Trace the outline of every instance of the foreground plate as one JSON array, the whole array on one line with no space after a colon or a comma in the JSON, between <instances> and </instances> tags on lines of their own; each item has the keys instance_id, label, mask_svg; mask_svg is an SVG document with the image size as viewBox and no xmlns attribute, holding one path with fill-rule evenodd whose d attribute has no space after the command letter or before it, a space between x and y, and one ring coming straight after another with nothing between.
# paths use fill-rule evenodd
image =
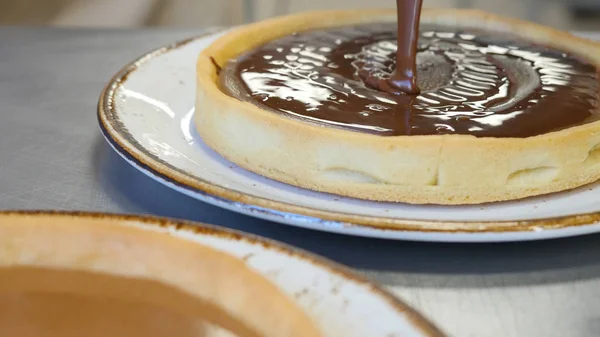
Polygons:
<instances>
[{"instance_id":1,"label":"foreground plate","mask_svg":"<svg viewBox=\"0 0 600 337\"><path fill-rule=\"evenodd\" d=\"M268 179L246 171L223 159L204 144L192 124L195 98L195 64L198 53L219 35L213 34L181 42L149 53L126 67L109 84L101 96L98 115L102 132L113 148L126 160L141 171L160 182L191 197L240 213L296 226L344 234L391 239L431 241L466 242L520 241L564 237L600 232L600 189L597 184L572 191L518 201L474 206L446 206L414 205L365 201L305 190Z\"/></svg>"},{"instance_id":2,"label":"foreground plate","mask_svg":"<svg viewBox=\"0 0 600 337\"><path fill-rule=\"evenodd\" d=\"M264 239L220 228L199 224L171 221L163 219L97 214L49 213L24 212L0 212L0 222L21 223L25 220L35 219L37 223L50 226L62 221L66 221L85 224L95 220L98 226L105 224L115 224L163 233L183 240L195 242L211 247L243 260L249 268L255 270L279 288L297 303L300 308L307 313L325 337L362 337L366 336L379 337L443 337L442 333L417 313L384 290L341 267L333 263L301 251Z\"/></svg>"}]
</instances>

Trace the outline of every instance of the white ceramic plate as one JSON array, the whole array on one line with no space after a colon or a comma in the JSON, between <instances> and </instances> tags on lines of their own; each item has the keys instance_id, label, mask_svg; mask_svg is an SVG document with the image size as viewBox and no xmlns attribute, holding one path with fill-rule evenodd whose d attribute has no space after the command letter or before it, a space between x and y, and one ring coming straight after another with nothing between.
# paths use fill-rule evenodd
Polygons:
<instances>
[{"instance_id":1,"label":"white ceramic plate","mask_svg":"<svg viewBox=\"0 0 600 337\"><path fill-rule=\"evenodd\" d=\"M270 180L246 171L223 159L204 144L196 132L192 122L195 97L195 63L199 52L214 40L219 34L211 34L178 43L152 52L125 67L109 84L101 96L98 115L102 131L113 148L126 160L145 174L170 187L197 199L237 212L278 222L312 229L353 235L392 239L457 242L521 241L565 237L600 232L600 189L598 184L563 193L517 201L475 206L426 206L365 201L310 191Z\"/></svg>"},{"instance_id":2,"label":"white ceramic plate","mask_svg":"<svg viewBox=\"0 0 600 337\"><path fill-rule=\"evenodd\" d=\"M279 288L297 303L300 309L307 313L325 337L444 337L438 329L409 307L381 288L354 274L345 268L315 256L272 241L228 230L196 223L179 222L156 218L94 214L18 212L0 212L0 220L17 222L34 217L37 223L52 225L58 221L82 222L97 221L98 227L105 223L135 227L143 230L161 232L179 239L194 242L211 247L243 260L249 268L254 269Z\"/></svg>"}]
</instances>

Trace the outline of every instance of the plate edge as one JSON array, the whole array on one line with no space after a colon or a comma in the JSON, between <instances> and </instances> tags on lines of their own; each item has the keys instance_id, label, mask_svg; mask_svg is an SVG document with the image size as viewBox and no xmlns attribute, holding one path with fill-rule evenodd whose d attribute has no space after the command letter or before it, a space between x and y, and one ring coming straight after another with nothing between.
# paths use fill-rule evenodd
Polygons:
<instances>
[{"instance_id":1,"label":"plate edge","mask_svg":"<svg viewBox=\"0 0 600 337\"><path fill-rule=\"evenodd\" d=\"M134 221L154 227L167 229L171 228L177 231L188 231L195 235L208 235L238 241L244 241L248 243L261 246L299 259L326 270L358 285L368 286L373 295L378 296L387 302L397 313L406 318L412 327L429 337L447 337L441 330L422 314L379 285L343 265L310 252L275 240L219 226L199 222L146 215L140 215L96 212L37 210L0 210L0 218L5 218L13 216L20 217L36 217L45 218L56 217L92 219L108 219L118 221Z\"/></svg>"}]
</instances>

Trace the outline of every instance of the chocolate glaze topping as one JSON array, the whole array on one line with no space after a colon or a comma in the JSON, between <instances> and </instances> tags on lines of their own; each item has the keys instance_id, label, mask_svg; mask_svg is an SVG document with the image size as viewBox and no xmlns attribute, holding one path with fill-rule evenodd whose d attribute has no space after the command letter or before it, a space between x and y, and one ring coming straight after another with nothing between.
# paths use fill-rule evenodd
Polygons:
<instances>
[{"instance_id":1,"label":"chocolate glaze topping","mask_svg":"<svg viewBox=\"0 0 600 337\"><path fill-rule=\"evenodd\" d=\"M394 24L380 23L301 32L272 41L229 62L220 73L222 91L275 113L317 124L383 135L471 134L480 137L529 137L597 120L599 81L596 67L582 59L564 52L522 40L517 37L479 30L458 30L446 27L421 26L416 53L416 82L409 57L400 54L397 45L397 30L407 32ZM401 94L401 92L416 93L420 87L420 95ZM386 90L381 83L390 83Z\"/></svg>"}]
</instances>

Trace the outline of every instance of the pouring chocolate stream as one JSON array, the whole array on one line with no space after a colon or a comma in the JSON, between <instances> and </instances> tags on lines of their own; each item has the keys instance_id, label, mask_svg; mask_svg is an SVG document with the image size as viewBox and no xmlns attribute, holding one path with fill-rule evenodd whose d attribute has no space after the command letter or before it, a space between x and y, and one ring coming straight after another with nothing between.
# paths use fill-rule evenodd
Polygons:
<instances>
[{"instance_id":1,"label":"pouring chocolate stream","mask_svg":"<svg viewBox=\"0 0 600 337\"><path fill-rule=\"evenodd\" d=\"M397 0L397 40L396 63L396 68L389 79L381 79L372 75L365 79L365 83L369 84L376 89L396 94L403 94L416 95L420 93L416 78L417 74L416 63L417 46L420 18L422 6L422 0Z\"/></svg>"}]
</instances>

